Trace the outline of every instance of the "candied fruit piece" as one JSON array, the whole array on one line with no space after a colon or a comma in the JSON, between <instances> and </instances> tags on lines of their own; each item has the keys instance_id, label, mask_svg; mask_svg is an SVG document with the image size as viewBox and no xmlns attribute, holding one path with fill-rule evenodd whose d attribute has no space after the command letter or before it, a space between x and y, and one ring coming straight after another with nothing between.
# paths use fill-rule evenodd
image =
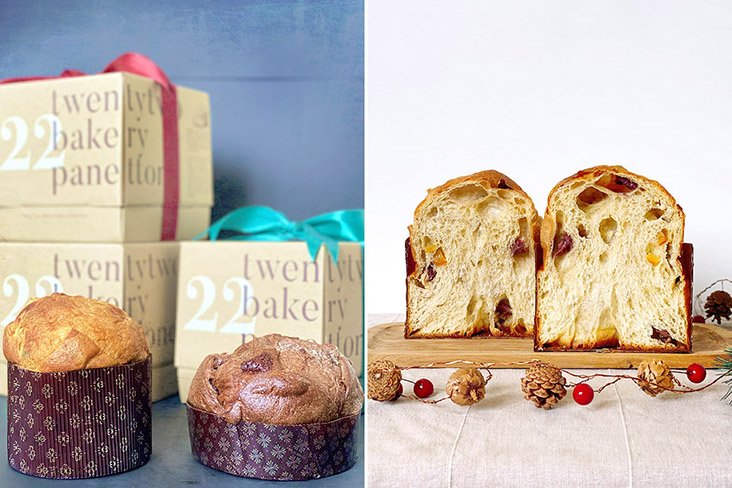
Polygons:
<instances>
[{"instance_id":1,"label":"candied fruit piece","mask_svg":"<svg viewBox=\"0 0 732 488\"><path fill-rule=\"evenodd\" d=\"M407 276L411 276L414 272L416 268L416 262L414 259L411 246L411 239L407 238L405 242L405 256L407 272Z\"/></svg>"},{"instance_id":2,"label":"candied fruit piece","mask_svg":"<svg viewBox=\"0 0 732 488\"><path fill-rule=\"evenodd\" d=\"M667 231L664 229L658 233L656 237L656 241L657 245L661 246L662 245L669 241L668 234L667 236Z\"/></svg>"},{"instance_id":3,"label":"candied fruit piece","mask_svg":"<svg viewBox=\"0 0 732 488\"><path fill-rule=\"evenodd\" d=\"M660 258L657 256L653 254L647 254L646 258L648 262L652 264L654 266L658 264L660 262Z\"/></svg>"},{"instance_id":4,"label":"candied fruit piece","mask_svg":"<svg viewBox=\"0 0 732 488\"><path fill-rule=\"evenodd\" d=\"M446 265L447 263L444 253L441 247L435 251L435 252L433 256L433 261L435 265L440 266Z\"/></svg>"},{"instance_id":5,"label":"candied fruit piece","mask_svg":"<svg viewBox=\"0 0 732 488\"><path fill-rule=\"evenodd\" d=\"M651 221L655 220L661 217L664 213L664 211L660 209L656 208L651 208L644 216L645 219Z\"/></svg>"}]
</instances>

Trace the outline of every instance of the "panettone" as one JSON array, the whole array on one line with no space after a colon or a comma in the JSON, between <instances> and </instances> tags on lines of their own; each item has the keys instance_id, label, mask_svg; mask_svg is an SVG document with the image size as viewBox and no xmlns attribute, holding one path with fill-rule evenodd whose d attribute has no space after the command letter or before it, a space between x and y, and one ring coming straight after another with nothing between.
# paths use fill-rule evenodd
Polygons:
<instances>
[{"instance_id":1,"label":"panettone","mask_svg":"<svg viewBox=\"0 0 732 488\"><path fill-rule=\"evenodd\" d=\"M535 305L535 272L540 220L530 197L509 177L497 171L489 170L450 180L441 186L429 190L426 198L416 209L406 245L407 273L407 311L405 334L406 338L533 336Z\"/></svg>"},{"instance_id":2,"label":"panettone","mask_svg":"<svg viewBox=\"0 0 732 488\"><path fill-rule=\"evenodd\" d=\"M28 475L54 479L77 479L101 477L135 469L147 463L152 453L152 436L151 359L148 344L142 327L119 308L106 302L83 297L54 294L47 297L30 300L4 331L3 350L8 362L8 435L7 444L8 463L12 469Z\"/></svg>"},{"instance_id":3,"label":"panettone","mask_svg":"<svg viewBox=\"0 0 732 488\"><path fill-rule=\"evenodd\" d=\"M6 360L26 369L39 372L58 372L123 365L146 359L150 354L148 343L142 327L122 310L106 302L84 297L55 293L47 297L31 299L20 312L14 321L4 329L3 350Z\"/></svg>"},{"instance_id":4,"label":"panettone","mask_svg":"<svg viewBox=\"0 0 732 488\"><path fill-rule=\"evenodd\" d=\"M215 354L207 356L199 367L192 381L187 402L190 406L225 418L227 422L234 424L245 421L273 424L303 424L327 422L358 413L363 403L363 393L350 361L339 352L335 346L274 334L257 338L239 347L231 354Z\"/></svg>"},{"instance_id":5,"label":"panettone","mask_svg":"<svg viewBox=\"0 0 732 488\"><path fill-rule=\"evenodd\" d=\"M561 181L550 193L541 232L544 264L537 270L537 294L535 346L537 350L580 350L614 346L620 349L665 352L687 352L691 350L691 320L692 246L684 243L684 213L670 193L658 182L630 172L619 166L599 166L582 171Z\"/></svg>"}]
</instances>

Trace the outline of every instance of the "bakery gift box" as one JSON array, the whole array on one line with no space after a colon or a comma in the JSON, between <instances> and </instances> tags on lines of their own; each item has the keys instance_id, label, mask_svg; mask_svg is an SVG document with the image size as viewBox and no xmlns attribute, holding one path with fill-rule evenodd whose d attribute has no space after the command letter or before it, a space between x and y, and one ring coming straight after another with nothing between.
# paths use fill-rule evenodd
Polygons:
<instances>
[{"instance_id":1,"label":"bakery gift box","mask_svg":"<svg viewBox=\"0 0 732 488\"><path fill-rule=\"evenodd\" d=\"M152 358L152 396L153 402L176 393L176 382L173 361L173 345L175 334L176 287L178 260L178 243L94 244L0 243L0 282L2 289L0 296L0 332L13 320L29 298L45 296L57 292L104 300L123 309L143 326L150 346ZM0 355L0 394L8 395L7 361Z\"/></svg>"},{"instance_id":2,"label":"bakery gift box","mask_svg":"<svg viewBox=\"0 0 732 488\"><path fill-rule=\"evenodd\" d=\"M305 242L218 241L214 242L180 242L180 261L175 356L180 397L185 402L193 375L205 357L213 351L233 351L250 335L260 336L274 333L333 344L351 361L357 374L361 375L363 358L363 305L362 301L363 265L361 245L355 242L340 242L337 263L333 260L329 251L323 245L313 260Z\"/></svg>"},{"instance_id":3,"label":"bakery gift box","mask_svg":"<svg viewBox=\"0 0 732 488\"><path fill-rule=\"evenodd\" d=\"M213 198L210 111L208 94L179 86L173 88L177 101L177 118L163 122L169 112L164 102L170 103L165 89L153 79L123 71L89 76L74 76L0 84L0 241L84 242L134 242L191 238L208 226ZM127 54L115 61L117 70L129 69L120 60L130 59L154 66L152 62L140 55Z\"/></svg>"}]
</instances>

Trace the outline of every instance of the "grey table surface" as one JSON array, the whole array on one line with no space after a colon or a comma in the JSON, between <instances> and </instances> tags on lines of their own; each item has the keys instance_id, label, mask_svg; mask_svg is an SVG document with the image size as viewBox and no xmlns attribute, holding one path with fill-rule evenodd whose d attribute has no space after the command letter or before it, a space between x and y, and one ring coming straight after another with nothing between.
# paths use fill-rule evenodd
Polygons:
<instances>
[{"instance_id":1,"label":"grey table surface","mask_svg":"<svg viewBox=\"0 0 732 488\"><path fill-rule=\"evenodd\" d=\"M354 487L364 486L364 420L362 414L359 421L357 442L358 448L358 456L355 466L343 473L326 478L304 482L283 482L258 480L238 477L211 469L197 462L191 453L185 405L180 402L176 395L153 404L153 453L150 461L145 465L135 470L113 476L84 480L48 480L25 475L12 470L7 462L7 397L0 397L0 488L16 488L46 486L88 486L123 487L148 485L156 488L171 486L214 486L221 488L232 486L268 486L291 487L303 485L309 488Z\"/></svg>"}]
</instances>

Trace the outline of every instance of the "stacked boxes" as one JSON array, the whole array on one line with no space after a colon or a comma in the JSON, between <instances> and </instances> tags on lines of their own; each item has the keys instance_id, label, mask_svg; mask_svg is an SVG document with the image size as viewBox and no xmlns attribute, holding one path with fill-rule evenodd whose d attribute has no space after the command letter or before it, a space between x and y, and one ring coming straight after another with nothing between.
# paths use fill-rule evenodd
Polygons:
<instances>
[{"instance_id":1,"label":"stacked boxes","mask_svg":"<svg viewBox=\"0 0 732 488\"><path fill-rule=\"evenodd\" d=\"M178 184L176 240L189 239L208 227L213 202L210 115L208 94L177 86L179 175L173 182L163 163L164 136L161 109L161 87L151 79L127 73L96 75L0 85L0 242L0 330L13 319L28 298L56 291L102 299L119 306L142 324L150 341L153 364L153 401L176 392L173 363L178 249L176 243L161 241L165 185ZM0 393L7 394L5 359L0 357Z\"/></svg>"}]
</instances>

